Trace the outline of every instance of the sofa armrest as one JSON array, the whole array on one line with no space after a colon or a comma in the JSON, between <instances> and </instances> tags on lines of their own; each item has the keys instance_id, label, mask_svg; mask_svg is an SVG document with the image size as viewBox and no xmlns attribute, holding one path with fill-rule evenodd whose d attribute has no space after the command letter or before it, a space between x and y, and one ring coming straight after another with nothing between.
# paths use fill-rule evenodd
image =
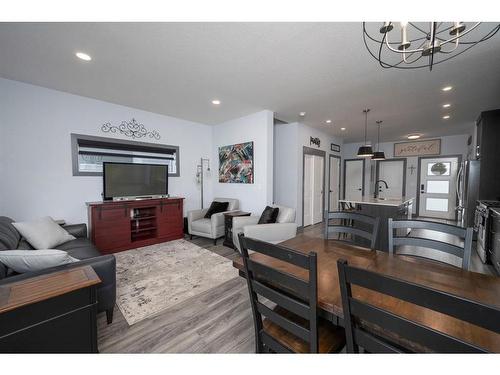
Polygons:
<instances>
[{"instance_id":1,"label":"sofa armrest","mask_svg":"<svg viewBox=\"0 0 500 375\"><path fill-rule=\"evenodd\" d=\"M232 221L232 226L233 232L235 232L241 230L244 226L249 225L256 225L258 222L260 218L259 216L240 216L238 217L234 217Z\"/></svg>"},{"instance_id":2,"label":"sofa armrest","mask_svg":"<svg viewBox=\"0 0 500 375\"><path fill-rule=\"evenodd\" d=\"M202 209L200 210L192 210L187 212L188 223L190 222L204 218L205 215L208 210L209 209Z\"/></svg>"},{"instance_id":3,"label":"sofa armrest","mask_svg":"<svg viewBox=\"0 0 500 375\"><path fill-rule=\"evenodd\" d=\"M226 211L213 214L211 217L212 228L214 228L215 229L217 227L224 226L224 214L232 212L240 211L238 210L229 210L231 211Z\"/></svg>"},{"instance_id":4,"label":"sofa armrest","mask_svg":"<svg viewBox=\"0 0 500 375\"><path fill-rule=\"evenodd\" d=\"M0 281L0 285L2 285L50 273L82 266L89 265L92 267L101 280L101 283L97 286L98 302L99 311L104 311L114 307L116 300L116 258L112 255L97 256L99 257L90 258L76 262L49 268L43 270L21 274L5 278Z\"/></svg>"},{"instance_id":5,"label":"sofa armrest","mask_svg":"<svg viewBox=\"0 0 500 375\"><path fill-rule=\"evenodd\" d=\"M71 235L72 235L77 238L87 238L87 225L82 223L83 224L79 224L67 225L61 226Z\"/></svg>"},{"instance_id":6,"label":"sofa armrest","mask_svg":"<svg viewBox=\"0 0 500 375\"><path fill-rule=\"evenodd\" d=\"M253 238L268 242L275 243L281 242L292 238L296 236L297 228L297 223L273 223L275 224L270 224L250 225L244 226L243 231L245 237Z\"/></svg>"}]
</instances>

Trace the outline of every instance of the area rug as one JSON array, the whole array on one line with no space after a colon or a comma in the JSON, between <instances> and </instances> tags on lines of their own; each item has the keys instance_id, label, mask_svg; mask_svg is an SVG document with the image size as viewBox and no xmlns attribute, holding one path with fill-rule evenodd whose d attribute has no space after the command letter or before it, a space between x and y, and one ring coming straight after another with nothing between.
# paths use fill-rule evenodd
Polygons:
<instances>
[{"instance_id":1,"label":"area rug","mask_svg":"<svg viewBox=\"0 0 500 375\"><path fill-rule=\"evenodd\" d=\"M185 300L217 286L233 278L238 277L237 271L230 260L182 239L160 244L129 250L115 254L117 266L117 304L129 325L134 324L173 306Z\"/></svg>"}]
</instances>

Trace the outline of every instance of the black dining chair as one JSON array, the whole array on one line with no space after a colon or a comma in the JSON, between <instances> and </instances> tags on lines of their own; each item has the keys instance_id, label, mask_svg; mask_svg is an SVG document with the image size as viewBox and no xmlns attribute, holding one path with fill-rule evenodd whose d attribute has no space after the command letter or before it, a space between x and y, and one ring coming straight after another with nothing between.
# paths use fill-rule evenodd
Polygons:
<instances>
[{"instance_id":1,"label":"black dining chair","mask_svg":"<svg viewBox=\"0 0 500 375\"><path fill-rule=\"evenodd\" d=\"M461 259L461 268L468 270L470 265L471 252L473 235L473 229L460 227L448 224L422 220L394 220L390 218L388 221L388 247L390 253L421 257L430 259L454 265L452 260L445 257L438 258L437 253L434 257L435 250L452 255ZM427 249L432 249L433 253L429 254ZM416 236L411 234L417 232Z\"/></svg>"},{"instance_id":2,"label":"black dining chair","mask_svg":"<svg viewBox=\"0 0 500 375\"><path fill-rule=\"evenodd\" d=\"M346 260L337 260L338 271L347 343L346 347L347 353L359 353L361 348L365 351L371 353L395 353L416 352L463 353L486 352L486 349L479 347L400 316L356 298L352 294L352 286L360 287L432 310L478 326L500 334L500 309L444 292L395 278L381 275L367 270L349 266Z\"/></svg>"},{"instance_id":3,"label":"black dining chair","mask_svg":"<svg viewBox=\"0 0 500 375\"><path fill-rule=\"evenodd\" d=\"M334 233L339 234L339 240L340 238L340 234L349 234L351 242L356 242L355 239L356 236L366 239L370 242L370 248L374 249L377 238L379 223L379 218L354 212L338 211L333 212L325 211L325 224L324 235L325 239L330 239L330 234ZM339 224L335 224L335 220L338 220ZM344 235L344 239L348 239L348 237ZM334 223L330 222L334 219ZM359 223L359 227L356 225Z\"/></svg>"},{"instance_id":4,"label":"black dining chair","mask_svg":"<svg viewBox=\"0 0 500 375\"><path fill-rule=\"evenodd\" d=\"M256 353L274 352L279 353L324 353L339 352L345 345L345 336L343 328L336 326L317 316L317 253L311 252L307 255L285 247L246 237L240 233L239 238L254 320L256 347ZM253 260L249 255L249 250L274 258L280 261L292 264L300 269L307 270L308 280L304 280L293 275L265 265ZM274 305L269 307L269 301ZM267 306L263 299L267 300Z\"/></svg>"}]
</instances>

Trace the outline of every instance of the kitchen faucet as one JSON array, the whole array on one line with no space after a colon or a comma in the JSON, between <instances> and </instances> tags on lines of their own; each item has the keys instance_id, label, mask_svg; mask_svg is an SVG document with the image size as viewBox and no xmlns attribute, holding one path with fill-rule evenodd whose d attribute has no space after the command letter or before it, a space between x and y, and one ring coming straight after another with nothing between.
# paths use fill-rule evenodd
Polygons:
<instances>
[{"instance_id":1,"label":"kitchen faucet","mask_svg":"<svg viewBox=\"0 0 500 375\"><path fill-rule=\"evenodd\" d=\"M387 189L389 188L387 182L383 180L377 180L375 183L374 198L377 199L378 197L379 189L379 185L378 187L379 182L381 182L385 184L385 188Z\"/></svg>"}]
</instances>

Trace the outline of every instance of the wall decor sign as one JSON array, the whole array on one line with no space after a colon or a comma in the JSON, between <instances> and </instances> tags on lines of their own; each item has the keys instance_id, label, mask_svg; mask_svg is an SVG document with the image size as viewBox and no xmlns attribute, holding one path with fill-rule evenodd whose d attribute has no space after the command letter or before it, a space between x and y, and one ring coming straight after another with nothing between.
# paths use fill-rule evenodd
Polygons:
<instances>
[{"instance_id":1,"label":"wall decor sign","mask_svg":"<svg viewBox=\"0 0 500 375\"><path fill-rule=\"evenodd\" d=\"M320 138L317 137L315 138L311 136L310 139L310 145L316 145L319 149L320 145Z\"/></svg>"},{"instance_id":2,"label":"wall decor sign","mask_svg":"<svg viewBox=\"0 0 500 375\"><path fill-rule=\"evenodd\" d=\"M254 152L254 146L253 142L246 142L237 144L219 147L219 183L233 183L254 184L254 170L253 166Z\"/></svg>"},{"instance_id":3,"label":"wall decor sign","mask_svg":"<svg viewBox=\"0 0 500 375\"><path fill-rule=\"evenodd\" d=\"M148 130L143 126L145 125L138 123L133 117L131 121L122 121L120 125L112 125L108 122L101 126L101 130L106 133L119 133L124 135L135 139L147 137L152 138L159 140L161 137L158 131L154 130Z\"/></svg>"},{"instance_id":4,"label":"wall decor sign","mask_svg":"<svg viewBox=\"0 0 500 375\"><path fill-rule=\"evenodd\" d=\"M332 143L331 144L331 151L336 152L340 152L340 145L339 145Z\"/></svg>"},{"instance_id":5,"label":"wall decor sign","mask_svg":"<svg viewBox=\"0 0 500 375\"><path fill-rule=\"evenodd\" d=\"M408 142L394 143L394 157L409 157L413 156L436 155L440 155L441 139L433 139L431 140L425 140Z\"/></svg>"}]
</instances>

